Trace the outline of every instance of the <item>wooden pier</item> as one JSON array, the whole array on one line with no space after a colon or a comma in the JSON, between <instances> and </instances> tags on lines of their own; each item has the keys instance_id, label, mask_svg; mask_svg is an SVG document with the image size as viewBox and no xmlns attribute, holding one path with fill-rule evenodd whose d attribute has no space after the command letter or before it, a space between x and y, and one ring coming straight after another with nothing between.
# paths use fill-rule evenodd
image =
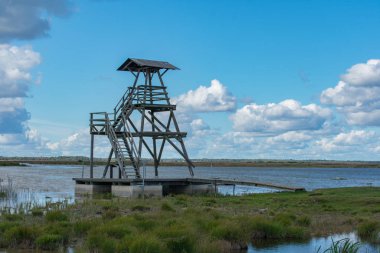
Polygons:
<instances>
[{"instance_id":1,"label":"wooden pier","mask_svg":"<svg viewBox=\"0 0 380 253\"><path fill-rule=\"evenodd\" d=\"M87 194L102 193L111 193L117 196L128 197L143 195L162 196L170 194L183 194L206 193L213 193L217 192L217 187L223 185L231 185L233 186L240 185L269 188L284 191L290 191L294 192L305 191L305 189L300 187L294 187L275 184L243 180L238 180L215 178L199 178L193 177L191 178L166 178L126 179L104 178L74 178L76 185L76 193L80 194L83 193Z\"/></svg>"}]
</instances>

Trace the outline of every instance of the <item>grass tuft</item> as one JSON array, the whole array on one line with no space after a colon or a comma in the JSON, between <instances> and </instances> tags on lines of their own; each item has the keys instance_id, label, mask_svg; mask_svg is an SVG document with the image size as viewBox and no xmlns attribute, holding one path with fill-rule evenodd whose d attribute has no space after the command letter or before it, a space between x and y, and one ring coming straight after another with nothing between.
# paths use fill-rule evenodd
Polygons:
<instances>
[{"instance_id":1,"label":"grass tuft","mask_svg":"<svg viewBox=\"0 0 380 253\"><path fill-rule=\"evenodd\" d=\"M322 252L325 253L358 253L360 249L360 244L357 242L351 242L350 239L347 238L336 241L333 241L332 239L332 244L329 248ZM317 251L317 253L319 253L321 248L320 247Z\"/></svg>"},{"instance_id":2,"label":"grass tuft","mask_svg":"<svg viewBox=\"0 0 380 253\"><path fill-rule=\"evenodd\" d=\"M361 239L371 242L379 242L380 240L380 223L376 221L366 221L359 225L357 233Z\"/></svg>"},{"instance_id":3,"label":"grass tuft","mask_svg":"<svg viewBox=\"0 0 380 253\"><path fill-rule=\"evenodd\" d=\"M59 210L55 210L47 212L45 217L48 222L55 222L64 221L68 221L68 215L63 212Z\"/></svg>"},{"instance_id":4,"label":"grass tuft","mask_svg":"<svg viewBox=\"0 0 380 253\"><path fill-rule=\"evenodd\" d=\"M165 202L163 204L162 202L161 209L163 211L167 211L174 212L175 210L169 203Z\"/></svg>"},{"instance_id":5,"label":"grass tuft","mask_svg":"<svg viewBox=\"0 0 380 253\"><path fill-rule=\"evenodd\" d=\"M160 241L156 238L152 236L146 235L142 236L139 236L133 240L130 247L128 252L131 253L166 253L167 251L161 241ZM179 253L181 252L176 252Z\"/></svg>"},{"instance_id":6,"label":"grass tuft","mask_svg":"<svg viewBox=\"0 0 380 253\"><path fill-rule=\"evenodd\" d=\"M39 236L36 240L36 245L38 249L47 250L55 250L63 246L64 242L64 238L60 235L52 234L46 234Z\"/></svg>"}]
</instances>

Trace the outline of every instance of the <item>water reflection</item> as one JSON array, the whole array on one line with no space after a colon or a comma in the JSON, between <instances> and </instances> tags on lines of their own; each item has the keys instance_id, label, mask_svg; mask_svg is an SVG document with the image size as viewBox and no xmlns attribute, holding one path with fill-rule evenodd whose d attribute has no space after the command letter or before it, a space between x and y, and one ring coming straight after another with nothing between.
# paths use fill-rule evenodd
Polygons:
<instances>
[{"instance_id":1,"label":"water reflection","mask_svg":"<svg viewBox=\"0 0 380 253\"><path fill-rule=\"evenodd\" d=\"M363 242L358 237L356 233L352 232L353 233L342 234L338 234L326 237L315 237L310 240L301 242L277 242L279 241L254 242L249 245L247 253L279 253L277 252L286 253L316 253L320 247L319 252L323 252L332 245L332 241L337 242L335 241L341 240L347 238L352 242L360 242L360 249L358 253L376 253L380 252L380 245L375 245Z\"/></svg>"}]
</instances>

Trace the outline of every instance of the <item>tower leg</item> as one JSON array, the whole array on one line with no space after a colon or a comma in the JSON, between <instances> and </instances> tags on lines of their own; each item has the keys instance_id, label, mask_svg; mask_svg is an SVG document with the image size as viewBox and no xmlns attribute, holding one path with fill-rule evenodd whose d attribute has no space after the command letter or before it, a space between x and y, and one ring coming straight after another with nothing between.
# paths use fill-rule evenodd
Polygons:
<instances>
[{"instance_id":1,"label":"tower leg","mask_svg":"<svg viewBox=\"0 0 380 253\"><path fill-rule=\"evenodd\" d=\"M108 157L107 164L103 173L103 178L105 178L109 168L111 167L112 169L111 162L111 161L113 153L113 149L112 147Z\"/></svg>"},{"instance_id":2,"label":"tower leg","mask_svg":"<svg viewBox=\"0 0 380 253\"><path fill-rule=\"evenodd\" d=\"M138 153L138 161L140 165L141 163L143 140L143 135L141 134L139 138ZM144 129L145 120L144 122L145 116L145 110L144 108L141 112L142 116L141 120L140 133L143 133Z\"/></svg>"},{"instance_id":3,"label":"tower leg","mask_svg":"<svg viewBox=\"0 0 380 253\"><path fill-rule=\"evenodd\" d=\"M189 172L192 177L194 176L193 167L193 166L189 161L188 155L182 138L181 136L178 140L180 142L185 159L188 165ZM174 115L173 110L170 110L170 114L173 119L173 122L175 126L177 132L180 132L178 124Z\"/></svg>"},{"instance_id":4,"label":"tower leg","mask_svg":"<svg viewBox=\"0 0 380 253\"><path fill-rule=\"evenodd\" d=\"M153 137L153 157L155 172L155 177L158 177L158 167L157 154L156 139L157 138ZM153 133L155 131L154 124L155 124L154 117L154 112L151 112L152 128Z\"/></svg>"},{"instance_id":5,"label":"tower leg","mask_svg":"<svg viewBox=\"0 0 380 253\"><path fill-rule=\"evenodd\" d=\"M90 178L93 178L93 157L94 159L93 155L94 151L93 153L94 149L94 136L95 135L91 134L91 145L90 150L91 148L90 155Z\"/></svg>"}]
</instances>

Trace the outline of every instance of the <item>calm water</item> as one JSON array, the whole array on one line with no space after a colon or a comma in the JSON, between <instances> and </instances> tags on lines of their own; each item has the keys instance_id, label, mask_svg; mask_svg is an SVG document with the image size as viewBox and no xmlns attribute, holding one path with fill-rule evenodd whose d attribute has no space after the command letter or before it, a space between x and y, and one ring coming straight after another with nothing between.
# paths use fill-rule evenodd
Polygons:
<instances>
[{"instance_id":1,"label":"calm water","mask_svg":"<svg viewBox=\"0 0 380 253\"><path fill-rule=\"evenodd\" d=\"M305 242L295 243L285 243L274 245L250 245L247 253L279 253L277 252L286 253L316 253L320 246L320 253L321 253L329 247L331 246L332 240L336 241L348 238L352 241L356 242L360 242L360 248L359 253L376 253L380 252L380 245L373 245L366 243L362 243L355 233L349 233L347 234L339 234L326 237L317 237Z\"/></svg>"},{"instance_id":2,"label":"calm water","mask_svg":"<svg viewBox=\"0 0 380 253\"><path fill-rule=\"evenodd\" d=\"M380 169L368 168L261 168L239 167L197 167L195 170L195 177L239 179L272 183L290 186L304 187L308 190L323 188L328 188L358 186L380 186ZM82 177L82 170L85 178L89 175L88 167L77 166L59 165L34 165L29 167L0 167L0 178L6 182L8 177L11 178L14 187L26 193L31 192L39 199L46 197L53 200L58 199L74 197L74 183L72 178L77 177ZM188 177L189 175L186 167L160 167L160 177ZM273 190L262 188L238 186L237 185L235 193L267 192ZM232 186L219 187L222 192L232 194ZM104 167L95 167L95 176L100 177ZM153 167L147 167L146 170L147 177L153 177Z\"/></svg>"},{"instance_id":3,"label":"calm water","mask_svg":"<svg viewBox=\"0 0 380 253\"><path fill-rule=\"evenodd\" d=\"M366 168L258 168L236 167L197 167L195 170L195 177L220 178L237 179L250 180L292 186L303 187L309 190L321 188L351 187L354 186L380 186L380 169ZM29 201L33 200L37 202L54 201L74 198L74 183L72 178L77 177L88 177L89 173L89 167L61 165L35 165L26 167L0 167L0 179L4 180L1 184L7 184L10 177L13 188L18 191L22 199ZM247 253L270 253L274 252L295 253L308 252L315 253L319 245L324 249L331 245L331 237L324 238L314 238L310 241L299 243L285 243L273 245L250 245ZM160 177L188 177L188 172L186 167L160 167ZM239 194L261 192L269 192L274 190L255 187L236 186L235 193ZM379 246L372 246L364 243L361 252L376 253L380 252ZM337 240L344 238L350 238L355 241L360 241L352 232L351 234L335 235L332 239ZM232 186L218 187L222 193L231 194L233 190ZM95 167L95 176L100 177L104 167ZM147 177L153 177L153 167L147 167L146 170ZM0 206L9 205L13 203L5 203L0 201Z\"/></svg>"}]
</instances>

